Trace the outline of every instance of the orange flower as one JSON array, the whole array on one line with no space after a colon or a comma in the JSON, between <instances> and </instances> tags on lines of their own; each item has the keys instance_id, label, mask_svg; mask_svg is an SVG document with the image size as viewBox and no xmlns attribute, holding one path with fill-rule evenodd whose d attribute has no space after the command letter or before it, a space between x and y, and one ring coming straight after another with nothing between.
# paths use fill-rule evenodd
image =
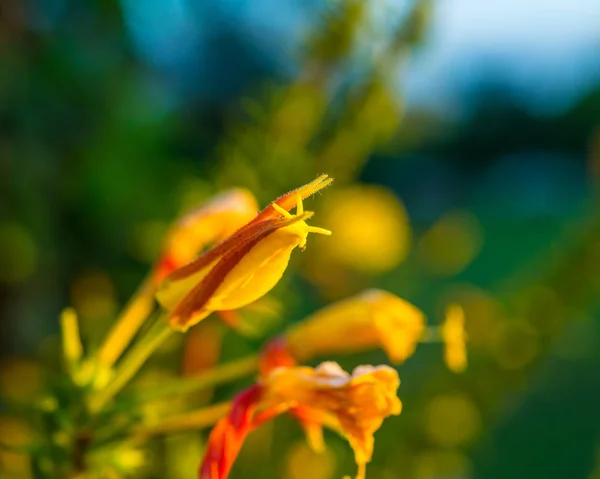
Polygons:
<instances>
[{"instance_id":1,"label":"orange flower","mask_svg":"<svg viewBox=\"0 0 600 479\"><path fill-rule=\"evenodd\" d=\"M305 220L312 216L312 212L304 212L302 200L331 183L331 179L324 175L316 180L279 198L234 234L190 263L172 272L161 285L157 293L158 302L170 312L169 319L171 326L177 329L186 330L213 312L238 309L255 301L271 290L279 280L287 267L291 252L297 247L304 248L309 232L330 234L329 231L307 225ZM297 209L295 216L287 212L295 205Z\"/></svg>"},{"instance_id":2,"label":"orange flower","mask_svg":"<svg viewBox=\"0 0 600 479\"><path fill-rule=\"evenodd\" d=\"M288 350L296 360L303 362L314 357L336 353L343 353L380 347L384 349L390 360L395 363L401 363L413 354L417 344L424 332L425 320L423 313L413 305L389 292L373 289L333 304L315 313L291 328L285 335Z\"/></svg>"},{"instance_id":3,"label":"orange flower","mask_svg":"<svg viewBox=\"0 0 600 479\"><path fill-rule=\"evenodd\" d=\"M446 313L446 319L441 328L441 335L445 345L445 361L449 369L457 373L464 371L467 365L467 355L466 344L467 336L464 327L465 320L463 308L459 305L453 304L448 306Z\"/></svg>"},{"instance_id":4,"label":"orange flower","mask_svg":"<svg viewBox=\"0 0 600 479\"><path fill-rule=\"evenodd\" d=\"M335 362L325 362L315 369L308 367L281 368L274 371L265 381L265 392L262 400L273 408L285 403L290 407L303 407L307 415L312 410L318 419L339 432L347 438L355 454L355 459L359 467L359 477L363 477L366 464L371 459L374 441L373 434L381 425L385 417L399 414L401 410L401 403L396 394L399 384L397 372L388 366L358 366L350 376Z\"/></svg>"},{"instance_id":5,"label":"orange flower","mask_svg":"<svg viewBox=\"0 0 600 479\"><path fill-rule=\"evenodd\" d=\"M207 246L220 241L229 236L242 226L255 217L259 208L255 198L249 191L242 189L232 189L214 197L210 201L185 215L176 221L167 232L163 244L162 250L153 272L153 280L157 285L174 270L194 260L199 253Z\"/></svg>"},{"instance_id":6,"label":"orange flower","mask_svg":"<svg viewBox=\"0 0 600 479\"><path fill-rule=\"evenodd\" d=\"M277 415L287 411L294 412L305 424L309 424L315 440L320 440L320 428L325 425L337 431L347 438L354 451L359 470L358 479L364 478L366 465L371 459L374 441L373 435L387 416L400 414L402 404L396 395L399 384L397 372L388 366L359 366L351 375L342 370L337 363L328 362L322 364L315 369L308 367L277 368L255 386L238 396L234 401L230 415L217 424L210 435L208 450L200 470L200 479L225 479L246 435L254 428Z\"/></svg>"}]
</instances>

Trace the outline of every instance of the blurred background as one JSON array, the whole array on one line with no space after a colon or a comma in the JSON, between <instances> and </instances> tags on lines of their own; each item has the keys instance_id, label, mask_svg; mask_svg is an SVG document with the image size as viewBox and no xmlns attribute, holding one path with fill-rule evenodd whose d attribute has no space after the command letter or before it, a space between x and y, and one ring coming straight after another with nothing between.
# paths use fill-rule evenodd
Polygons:
<instances>
[{"instance_id":1,"label":"blurred background","mask_svg":"<svg viewBox=\"0 0 600 479\"><path fill-rule=\"evenodd\" d=\"M38 359L52 365L60 310L70 304L81 314L83 338L92 349L139 283L158 252L162 235L172 220L225 187L248 187L263 204L325 172L337 179L335 185L306 204L317 212L313 223L333 230L332 238L311 237L306 252L293 257L293 267L275 291L284 311L263 324L267 336L327 303L371 286L388 289L422 308L432 323L442 322L444 306L452 301L464 305L469 339L469 369L459 376L445 370L439 346L423 345L400 369L403 412L378 431L370 479L600 479L600 221L597 192L600 175L600 3L592 0L545 0L486 2L475 0L112 0L2 0L0 8L0 393L9 398L33 396L44 375ZM330 479L354 470L351 452L343 440L328 434L329 451L319 457L308 450L298 425L284 418L250 436L231 477ZM156 446L161 463L148 477L195 477L204 434L190 433L165 439ZM226 332L209 356L232 357L257 349L261 341ZM386 357L380 352L342 358L342 364L383 363ZM181 343L168 352L175 370L188 360ZM228 398L240 385L215 391L215 397ZM9 419L0 418L0 430L19 430Z\"/></svg>"}]
</instances>

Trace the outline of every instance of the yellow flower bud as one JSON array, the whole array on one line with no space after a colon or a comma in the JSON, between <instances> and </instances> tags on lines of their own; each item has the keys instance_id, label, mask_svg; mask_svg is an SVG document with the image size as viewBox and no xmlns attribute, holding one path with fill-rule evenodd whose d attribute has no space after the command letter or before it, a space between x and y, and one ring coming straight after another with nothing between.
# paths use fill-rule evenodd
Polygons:
<instances>
[{"instance_id":1,"label":"yellow flower bud","mask_svg":"<svg viewBox=\"0 0 600 479\"><path fill-rule=\"evenodd\" d=\"M206 317L212 312L238 309L255 301L267 293L277 284L287 267L291 253L297 247L305 248L308 232L330 234L329 231L307 225L305 220L312 216L312 212L304 212L302 199L330 183L319 179L312 183L280 198L234 234L190 263L176 270L163 282L156 295L160 304L170 312L169 320L172 326L179 329L186 329ZM285 209L293 206L291 199L295 199L297 210L294 216Z\"/></svg>"},{"instance_id":2,"label":"yellow flower bud","mask_svg":"<svg viewBox=\"0 0 600 479\"><path fill-rule=\"evenodd\" d=\"M233 189L215 197L203 205L179 219L173 224L166 234L158 260L145 280L113 326L107 338L101 347L98 356L103 368L107 370L113 365L131 341L154 306L154 297L158 287L165 278L175 270L193 261L203 249L226 238L248 221L255 217L258 207L255 199L250 192L240 189Z\"/></svg>"},{"instance_id":3,"label":"yellow flower bud","mask_svg":"<svg viewBox=\"0 0 600 479\"><path fill-rule=\"evenodd\" d=\"M382 347L393 363L401 363L414 353L417 344L424 332L425 318L422 312L410 303L386 291L372 289L333 304L315 313L291 328L285 335L288 350L295 359L302 362L314 357L338 353L346 353Z\"/></svg>"},{"instance_id":4,"label":"yellow flower bud","mask_svg":"<svg viewBox=\"0 0 600 479\"><path fill-rule=\"evenodd\" d=\"M446 313L446 319L441 328L441 335L445 345L445 361L449 369L457 373L464 371L467 365L467 355L466 344L467 336L464 327L465 320L463 308L459 305L453 304L448 306Z\"/></svg>"}]
</instances>

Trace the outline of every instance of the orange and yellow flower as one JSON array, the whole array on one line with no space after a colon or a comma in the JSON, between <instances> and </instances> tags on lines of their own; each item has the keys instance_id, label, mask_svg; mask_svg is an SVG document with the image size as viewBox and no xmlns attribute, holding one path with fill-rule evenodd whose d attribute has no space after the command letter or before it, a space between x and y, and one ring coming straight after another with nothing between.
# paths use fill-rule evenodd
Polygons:
<instances>
[{"instance_id":1,"label":"orange and yellow flower","mask_svg":"<svg viewBox=\"0 0 600 479\"><path fill-rule=\"evenodd\" d=\"M166 233L161 252L155 264L135 295L115 323L98 353L99 362L107 370L115 363L137 332L154 307L155 294L162 281L173 271L191 262L205 248L222 240L256 216L258 208L257 202L250 192L240 189L232 189L217 196L174 222Z\"/></svg>"},{"instance_id":2,"label":"orange and yellow flower","mask_svg":"<svg viewBox=\"0 0 600 479\"><path fill-rule=\"evenodd\" d=\"M336 362L325 362L315 369L308 367L282 368L274 370L265 381L265 392L262 400L272 408L280 408L284 405L291 409L301 407L303 415L309 419L313 416L315 421L333 429L346 437L354 451L356 461L359 467L359 477L364 477L364 470L372 455L374 441L373 434L381 425L384 418L401 413L401 403L396 394L400 382L396 371L388 366L358 366L351 375L344 371Z\"/></svg>"},{"instance_id":3,"label":"orange and yellow flower","mask_svg":"<svg viewBox=\"0 0 600 479\"><path fill-rule=\"evenodd\" d=\"M331 183L331 179L324 175L314 181L277 199L254 218L222 242L186 265L173 271L162 283L156 295L158 301L169 313L169 323L176 329L186 330L213 312L233 310L243 307L257 300L271 290L279 280L287 267L291 253L296 247L305 248L308 233L331 234L327 230L307 225L306 220L312 216L312 212L304 212L302 200ZM296 214L292 215L287 211L296 205Z\"/></svg>"},{"instance_id":4,"label":"orange and yellow flower","mask_svg":"<svg viewBox=\"0 0 600 479\"><path fill-rule=\"evenodd\" d=\"M284 412L292 412L314 427L317 433L323 425L333 429L347 438L354 452L359 471L357 478L364 479L366 465L371 459L374 441L373 435L387 416L400 414L402 404L396 395L399 384L398 372L387 366L360 366L350 374L341 369L337 363L327 362L315 368L298 366L277 368L255 385L237 396L233 403L229 416L221 420L211 432L207 452L200 469L199 479L225 479L247 434L266 421Z\"/></svg>"},{"instance_id":5,"label":"orange and yellow flower","mask_svg":"<svg viewBox=\"0 0 600 479\"><path fill-rule=\"evenodd\" d=\"M300 362L304 362L312 358L331 354L353 352L382 347L392 363L401 363L413 354L417 345L423 334L425 326L425 318L422 312L413 305L391 293L381 290L372 289L333 304L315 313L291 328L284 336L290 355Z\"/></svg>"}]
</instances>

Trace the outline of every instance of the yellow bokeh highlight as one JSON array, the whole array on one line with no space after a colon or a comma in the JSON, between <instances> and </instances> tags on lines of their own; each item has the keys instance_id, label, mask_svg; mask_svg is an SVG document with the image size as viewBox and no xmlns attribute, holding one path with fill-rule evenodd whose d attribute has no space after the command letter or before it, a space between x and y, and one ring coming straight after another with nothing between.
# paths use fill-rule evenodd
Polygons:
<instances>
[{"instance_id":1,"label":"yellow bokeh highlight","mask_svg":"<svg viewBox=\"0 0 600 479\"><path fill-rule=\"evenodd\" d=\"M22 282L28 279L34 272L37 266L38 260L38 250L29 232L21 225L14 223L4 223L0 225L0 282L9 284Z\"/></svg>"},{"instance_id":2,"label":"yellow bokeh highlight","mask_svg":"<svg viewBox=\"0 0 600 479\"><path fill-rule=\"evenodd\" d=\"M88 272L78 277L73 283L71 288L72 304L81 317L87 319L103 319L112 316L116 313L117 305L113 283L104 272Z\"/></svg>"},{"instance_id":3,"label":"yellow bokeh highlight","mask_svg":"<svg viewBox=\"0 0 600 479\"><path fill-rule=\"evenodd\" d=\"M480 251L482 244L482 229L476 217L466 212L454 212L441 217L421 238L417 247L418 256L424 268L433 275L443 277L448 277L456 275L463 271L474 259Z\"/></svg>"},{"instance_id":4,"label":"yellow bokeh highlight","mask_svg":"<svg viewBox=\"0 0 600 479\"><path fill-rule=\"evenodd\" d=\"M326 448L321 452L314 452L305 441L299 441L292 445L287 452L285 459L285 470L284 479L329 479L333 478L336 468L336 458L332 451Z\"/></svg>"},{"instance_id":5,"label":"yellow bokeh highlight","mask_svg":"<svg viewBox=\"0 0 600 479\"><path fill-rule=\"evenodd\" d=\"M145 448L134 443L123 442L123 443L112 444L88 451L86 455L86 464L87 468L85 477L91 479L120 479L124 477L145 477L152 468L152 457Z\"/></svg>"},{"instance_id":6,"label":"yellow bokeh highlight","mask_svg":"<svg viewBox=\"0 0 600 479\"><path fill-rule=\"evenodd\" d=\"M480 431L482 424L481 415L475 403L468 397L462 394L447 394L434 397L427 406L425 418L427 432L432 441L440 446L449 447L454 447L463 445L471 442Z\"/></svg>"},{"instance_id":7,"label":"yellow bokeh highlight","mask_svg":"<svg viewBox=\"0 0 600 479\"><path fill-rule=\"evenodd\" d=\"M430 451L419 454L414 461L414 473L413 477L416 479L439 479L443 478L462 479L469 479L472 475L473 465L467 456L461 453L452 451L438 451Z\"/></svg>"},{"instance_id":8,"label":"yellow bokeh highlight","mask_svg":"<svg viewBox=\"0 0 600 479\"><path fill-rule=\"evenodd\" d=\"M495 341L493 353L498 363L502 368L510 370L515 370L523 368L529 365L539 353L540 346L537 332L530 324L520 320L506 321L498 325L495 332Z\"/></svg>"},{"instance_id":9,"label":"yellow bokeh highlight","mask_svg":"<svg viewBox=\"0 0 600 479\"><path fill-rule=\"evenodd\" d=\"M403 205L395 195L383 187L368 185L358 185L328 192L319 214L323 226L335 233L328 241L319 242L320 251L318 256L326 261L336 262L363 273L377 274L391 270L403 261L409 252L411 237L409 222Z\"/></svg>"},{"instance_id":10,"label":"yellow bokeh highlight","mask_svg":"<svg viewBox=\"0 0 600 479\"><path fill-rule=\"evenodd\" d=\"M122 449L115 451L114 458L119 469L129 471L143 468L147 464L148 460L147 453L141 449L133 448L122 448Z\"/></svg>"}]
</instances>

